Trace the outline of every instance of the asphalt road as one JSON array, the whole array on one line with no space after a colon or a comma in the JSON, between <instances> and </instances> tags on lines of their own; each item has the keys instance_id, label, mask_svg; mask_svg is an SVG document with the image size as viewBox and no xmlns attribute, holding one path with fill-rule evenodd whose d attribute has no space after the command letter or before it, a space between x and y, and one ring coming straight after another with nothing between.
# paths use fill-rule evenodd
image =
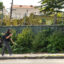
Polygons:
<instances>
[{"instance_id":1,"label":"asphalt road","mask_svg":"<svg viewBox=\"0 0 64 64\"><path fill-rule=\"evenodd\" d=\"M11 59L7 60L0 60L0 64L64 64L64 59L17 59L9 60Z\"/></svg>"}]
</instances>

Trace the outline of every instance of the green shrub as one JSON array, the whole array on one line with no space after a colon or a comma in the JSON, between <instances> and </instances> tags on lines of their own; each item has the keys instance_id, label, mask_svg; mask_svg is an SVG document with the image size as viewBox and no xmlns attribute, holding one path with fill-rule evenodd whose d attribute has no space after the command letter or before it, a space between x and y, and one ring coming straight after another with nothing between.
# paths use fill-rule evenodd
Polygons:
<instances>
[{"instance_id":1,"label":"green shrub","mask_svg":"<svg viewBox=\"0 0 64 64\"><path fill-rule=\"evenodd\" d=\"M12 29L12 34L13 32L12 39L14 42L15 43L16 43L17 37L16 30ZM13 53L16 48L16 45L14 43L14 45L11 43L10 42Z\"/></svg>"},{"instance_id":2,"label":"green shrub","mask_svg":"<svg viewBox=\"0 0 64 64\"><path fill-rule=\"evenodd\" d=\"M16 30L13 30L12 28L12 34L13 32L12 38L14 42L15 40L16 42L17 38Z\"/></svg>"},{"instance_id":3,"label":"green shrub","mask_svg":"<svg viewBox=\"0 0 64 64\"><path fill-rule=\"evenodd\" d=\"M47 47L48 51L49 52L55 53L60 52L64 52L63 49L64 51L64 32L60 31L56 31L50 36L49 40L50 44L49 43Z\"/></svg>"},{"instance_id":4,"label":"green shrub","mask_svg":"<svg viewBox=\"0 0 64 64\"><path fill-rule=\"evenodd\" d=\"M47 52L47 46L49 43L48 39L50 35L51 34L49 30L42 30L44 31L40 32L36 35L34 40L32 44L33 44L34 53L35 52Z\"/></svg>"},{"instance_id":5,"label":"green shrub","mask_svg":"<svg viewBox=\"0 0 64 64\"><path fill-rule=\"evenodd\" d=\"M32 30L28 28L26 28L21 32L23 33L18 34L16 44L17 42L17 47L16 45L14 49L15 53L28 53L32 51L31 48L32 50L32 45L33 35Z\"/></svg>"}]
</instances>

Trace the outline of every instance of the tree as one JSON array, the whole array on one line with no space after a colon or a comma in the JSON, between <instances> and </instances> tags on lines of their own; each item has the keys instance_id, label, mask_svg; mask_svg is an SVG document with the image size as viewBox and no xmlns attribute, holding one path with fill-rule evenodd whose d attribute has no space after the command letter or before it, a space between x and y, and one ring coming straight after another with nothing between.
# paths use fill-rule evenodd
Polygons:
<instances>
[{"instance_id":1,"label":"tree","mask_svg":"<svg viewBox=\"0 0 64 64\"><path fill-rule=\"evenodd\" d=\"M61 10L59 10L64 8L63 6L64 2L64 0L41 0L41 11L43 11L47 14L50 13L48 14L56 12L61 12Z\"/></svg>"},{"instance_id":2,"label":"tree","mask_svg":"<svg viewBox=\"0 0 64 64\"><path fill-rule=\"evenodd\" d=\"M56 16L57 18L57 13L59 12L63 12L60 10L64 8L63 3L64 5L64 0L41 0L41 11L40 9L41 13L43 10L44 14L49 15L53 13L54 15L55 13L55 24L57 19Z\"/></svg>"},{"instance_id":3,"label":"tree","mask_svg":"<svg viewBox=\"0 0 64 64\"><path fill-rule=\"evenodd\" d=\"M4 5L3 7L3 2L0 2L0 11L2 11L1 15L0 15L2 20L1 21L1 26L3 23L3 11Z\"/></svg>"},{"instance_id":4,"label":"tree","mask_svg":"<svg viewBox=\"0 0 64 64\"><path fill-rule=\"evenodd\" d=\"M3 9L3 4L4 3L0 2L0 9Z\"/></svg>"}]
</instances>

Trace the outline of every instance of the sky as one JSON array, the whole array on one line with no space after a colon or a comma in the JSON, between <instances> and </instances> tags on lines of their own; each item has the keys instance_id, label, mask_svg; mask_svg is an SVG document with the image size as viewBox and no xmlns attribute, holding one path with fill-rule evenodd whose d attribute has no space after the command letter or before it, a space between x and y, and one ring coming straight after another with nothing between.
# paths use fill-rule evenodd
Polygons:
<instances>
[{"instance_id":1,"label":"sky","mask_svg":"<svg viewBox=\"0 0 64 64\"><path fill-rule=\"evenodd\" d=\"M36 6L40 5L39 1L41 0L14 0L13 3L14 1L14 5L38 5ZM0 3L2 1L5 7L5 8L9 9L11 4L11 1L13 0L0 0Z\"/></svg>"}]
</instances>

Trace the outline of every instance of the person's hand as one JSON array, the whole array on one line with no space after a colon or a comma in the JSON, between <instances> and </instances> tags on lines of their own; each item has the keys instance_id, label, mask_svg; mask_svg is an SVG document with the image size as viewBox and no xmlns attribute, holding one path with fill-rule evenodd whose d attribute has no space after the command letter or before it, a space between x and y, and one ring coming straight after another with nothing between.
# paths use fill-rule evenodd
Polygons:
<instances>
[{"instance_id":1,"label":"person's hand","mask_svg":"<svg viewBox=\"0 0 64 64\"><path fill-rule=\"evenodd\" d=\"M11 43L14 45L16 45L16 43L14 42Z\"/></svg>"},{"instance_id":2,"label":"person's hand","mask_svg":"<svg viewBox=\"0 0 64 64\"><path fill-rule=\"evenodd\" d=\"M14 45L17 45L15 42Z\"/></svg>"},{"instance_id":3,"label":"person's hand","mask_svg":"<svg viewBox=\"0 0 64 64\"><path fill-rule=\"evenodd\" d=\"M10 35L6 37L6 39L10 38L13 34L10 34Z\"/></svg>"},{"instance_id":4,"label":"person's hand","mask_svg":"<svg viewBox=\"0 0 64 64\"><path fill-rule=\"evenodd\" d=\"M12 42L13 46L15 43L16 42Z\"/></svg>"},{"instance_id":5,"label":"person's hand","mask_svg":"<svg viewBox=\"0 0 64 64\"><path fill-rule=\"evenodd\" d=\"M14 41L13 44L13 45L17 45Z\"/></svg>"},{"instance_id":6,"label":"person's hand","mask_svg":"<svg viewBox=\"0 0 64 64\"><path fill-rule=\"evenodd\" d=\"M12 34L8 35L10 36L14 35Z\"/></svg>"}]
</instances>

